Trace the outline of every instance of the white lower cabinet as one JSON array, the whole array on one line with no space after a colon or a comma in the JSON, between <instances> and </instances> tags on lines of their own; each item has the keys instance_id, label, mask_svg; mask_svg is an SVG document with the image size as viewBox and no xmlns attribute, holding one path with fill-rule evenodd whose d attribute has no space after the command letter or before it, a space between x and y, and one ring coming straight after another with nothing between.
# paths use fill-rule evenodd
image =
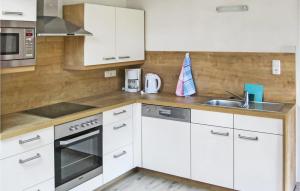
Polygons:
<instances>
[{"instance_id":1,"label":"white lower cabinet","mask_svg":"<svg viewBox=\"0 0 300 191\"><path fill-rule=\"evenodd\" d=\"M204 125L192 124L191 129L191 178L194 180L228 188L233 188L233 129L227 128L217 127Z\"/></svg>"},{"instance_id":2,"label":"white lower cabinet","mask_svg":"<svg viewBox=\"0 0 300 191\"><path fill-rule=\"evenodd\" d=\"M53 191L55 190L55 186L53 185L55 185L54 178L51 179L46 181L32 187L26 189L23 191Z\"/></svg>"},{"instance_id":3,"label":"white lower cabinet","mask_svg":"<svg viewBox=\"0 0 300 191\"><path fill-rule=\"evenodd\" d=\"M181 177L190 178L190 123L167 120L155 118L146 117L142 117L142 166L145 168Z\"/></svg>"},{"instance_id":4,"label":"white lower cabinet","mask_svg":"<svg viewBox=\"0 0 300 191\"><path fill-rule=\"evenodd\" d=\"M17 155L4 159L0 161L0 177L1 181L0 190L6 191L11 190L16 191L23 190L30 187L54 177L54 147L53 143L41 147L18 155Z\"/></svg>"},{"instance_id":5,"label":"white lower cabinet","mask_svg":"<svg viewBox=\"0 0 300 191\"><path fill-rule=\"evenodd\" d=\"M103 179L104 183L106 183L121 175L125 173L133 168L133 155L132 144L128 145L104 156L103 161Z\"/></svg>"},{"instance_id":6,"label":"white lower cabinet","mask_svg":"<svg viewBox=\"0 0 300 191\"><path fill-rule=\"evenodd\" d=\"M261 133L239 130L235 130L234 135L234 189L244 191L283 191L283 137L279 135Z\"/></svg>"}]
</instances>

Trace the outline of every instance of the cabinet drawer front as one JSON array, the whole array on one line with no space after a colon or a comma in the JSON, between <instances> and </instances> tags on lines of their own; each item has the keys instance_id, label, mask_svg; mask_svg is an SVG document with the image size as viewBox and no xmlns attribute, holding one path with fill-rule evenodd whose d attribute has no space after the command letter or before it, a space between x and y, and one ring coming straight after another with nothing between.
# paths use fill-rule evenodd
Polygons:
<instances>
[{"instance_id":1,"label":"cabinet drawer front","mask_svg":"<svg viewBox=\"0 0 300 191\"><path fill-rule=\"evenodd\" d=\"M25 191L54 191L55 189L55 185L54 178L53 178L49 180L41 183L39 184L24 190Z\"/></svg>"},{"instance_id":2,"label":"cabinet drawer front","mask_svg":"<svg viewBox=\"0 0 300 191\"><path fill-rule=\"evenodd\" d=\"M126 106L111 110L103 113L103 121L104 125L105 125L120 121L120 120L129 119L127 118L132 117L132 105L127 105L129 106Z\"/></svg>"},{"instance_id":3,"label":"cabinet drawer front","mask_svg":"<svg viewBox=\"0 0 300 191\"><path fill-rule=\"evenodd\" d=\"M208 126L204 125L192 124L191 131L191 178L194 180L207 183L224 187L232 189L233 187L233 129L228 128Z\"/></svg>"},{"instance_id":4,"label":"cabinet drawer front","mask_svg":"<svg viewBox=\"0 0 300 191\"><path fill-rule=\"evenodd\" d=\"M282 135L283 133L283 121L280 119L276 119L259 117L242 115L234 115L234 128L236 129L247 130L252 131L269 133Z\"/></svg>"},{"instance_id":5,"label":"cabinet drawer front","mask_svg":"<svg viewBox=\"0 0 300 191\"><path fill-rule=\"evenodd\" d=\"M103 165L103 177L104 183L106 183L121 175L125 173L133 168L133 161L132 144L128 145L104 156Z\"/></svg>"},{"instance_id":6,"label":"cabinet drawer front","mask_svg":"<svg viewBox=\"0 0 300 191\"><path fill-rule=\"evenodd\" d=\"M196 123L200 124L217 126L233 128L233 114L217 112L206 111L200 110L192 110L191 113L191 119L192 123Z\"/></svg>"},{"instance_id":7,"label":"cabinet drawer front","mask_svg":"<svg viewBox=\"0 0 300 191\"><path fill-rule=\"evenodd\" d=\"M282 191L283 185L283 140L282 136L278 135L245 131L241 130L234 130L234 174L235 190L250 191Z\"/></svg>"},{"instance_id":8,"label":"cabinet drawer front","mask_svg":"<svg viewBox=\"0 0 300 191\"><path fill-rule=\"evenodd\" d=\"M39 183L50 179L54 177L54 144L49 144L47 145L31 151L20 154L15 156L0 160L0 164L1 172L5 172L5 174L1 173L0 176L1 180L3 180L0 190L22 190L26 188L30 187ZM18 178L16 180L16 174Z\"/></svg>"},{"instance_id":9,"label":"cabinet drawer front","mask_svg":"<svg viewBox=\"0 0 300 191\"><path fill-rule=\"evenodd\" d=\"M54 131L53 127L48 127L50 128L47 128L32 132L19 136L4 140L0 141L0 148L1 152L0 153L0 159L1 159L14 155L28 151L32 149L40 147L48 144L54 142Z\"/></svg>"},{"instance_id":10,"label":"cabinet drawer front","mask_svg":"<svg viewBox=\"0 0 300 191\"><path fill-rule=\"evenodd\" d=\"M129 119L118 122L108 125L104 125L103 130L103 150L104 154L111 152L119 148L129 144L132 143L132 133L133 135L132 128L132 120L130 117Z\"/></svg>"}]
</instances>

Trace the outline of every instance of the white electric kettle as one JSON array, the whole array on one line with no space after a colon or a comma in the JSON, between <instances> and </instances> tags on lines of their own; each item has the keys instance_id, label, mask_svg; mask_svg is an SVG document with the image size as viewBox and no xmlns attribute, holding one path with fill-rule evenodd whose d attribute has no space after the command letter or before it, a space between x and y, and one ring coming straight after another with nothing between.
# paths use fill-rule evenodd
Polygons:
<instances>
[{"instance_id":1,"label":"white electric kettle","mask_svg":"<svg viewBox=\"0 0 300 191\"><path fill-rule=\"evenodd\" d=\"M158 93L159 90L161 86L161 81L160 77L157 74L149 73L145 75L145 93Z\"/></svg>"}]
</instances>

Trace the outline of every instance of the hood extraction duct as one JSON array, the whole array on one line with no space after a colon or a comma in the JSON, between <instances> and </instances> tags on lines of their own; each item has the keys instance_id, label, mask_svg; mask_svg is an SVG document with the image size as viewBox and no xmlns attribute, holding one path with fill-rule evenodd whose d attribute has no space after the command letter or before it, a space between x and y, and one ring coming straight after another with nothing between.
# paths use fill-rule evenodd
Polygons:
<instances>
[{"instance_id":1,"label":"hood extraction duct","mask_svg":"<svg viewBox=\"0 0 300 191\"><path fill-rule=\"evenodd\" d=\"M38 0L37 3L37 24L36 28L38 37L39 36L84 36L91 35L93 34L85 30L81 27L75 25L59 17L58 16L58 0Z\"/></svg>"}]
</instances>

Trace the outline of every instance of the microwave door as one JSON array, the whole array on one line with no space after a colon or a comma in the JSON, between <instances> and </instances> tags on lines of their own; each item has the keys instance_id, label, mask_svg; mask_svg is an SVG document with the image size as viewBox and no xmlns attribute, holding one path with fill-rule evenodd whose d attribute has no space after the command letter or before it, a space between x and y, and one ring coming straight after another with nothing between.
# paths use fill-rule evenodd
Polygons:
<instances>
[{"instance_id":1,"label":"microwave door","mask_svg":"<svg viewBox=\"0 0 300 191\"><path fill-rule=\"evenodd\" d=\"M25 54L24 49L25 51L25 33L24 29L12 28L2 28L1 31L1 60L14 60L23 59L24 57L23 55Z\"/></svg>"}]
</instances>

